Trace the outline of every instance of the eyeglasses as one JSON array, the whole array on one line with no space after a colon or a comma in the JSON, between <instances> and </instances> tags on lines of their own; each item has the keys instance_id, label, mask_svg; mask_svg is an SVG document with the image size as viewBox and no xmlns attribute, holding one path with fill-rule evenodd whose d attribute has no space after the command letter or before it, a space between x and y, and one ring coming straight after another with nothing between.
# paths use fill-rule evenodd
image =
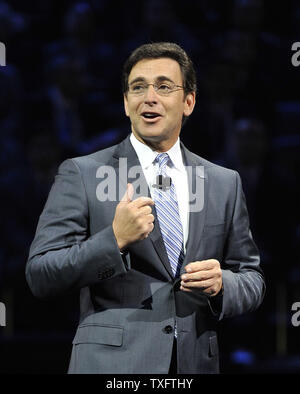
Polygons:
<instances>
[{"instance_id":1,"label":"eyeglasses","mask_svg":"<svg viewBox=\"0 0 300 394\"><path fill-rule=\"evenodd\" d=\"M157 94L161 95L162 96L167 96L173 92L179 90L184 89L183 86L176 85L175 83L167 81L168 82L162 82L151 84L153 83L137 82L130 85L129 84L128 92L133 95L136 96L141 96L145 94L149 86L152 85Z\"/></svg>"}]
</instances>

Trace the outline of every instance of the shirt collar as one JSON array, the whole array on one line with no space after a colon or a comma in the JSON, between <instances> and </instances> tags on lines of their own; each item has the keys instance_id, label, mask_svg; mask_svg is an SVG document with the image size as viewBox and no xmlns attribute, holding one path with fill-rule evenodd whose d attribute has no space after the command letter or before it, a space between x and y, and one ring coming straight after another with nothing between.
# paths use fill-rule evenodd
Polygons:
<instances>
[{"instance_id":1,"label":"shirt collar","mask_svg":"<svg viewBox=\"0 0 300 394\"><path fill-rule=\"evenodd\" d=\"M145 144L141 142L135 137L133 133L131 133L130 138L130 140L136 152L142 167L142 169L146 169L152 164L156 157L157 153L150 148L150 147Z\"/></svg>"},{"instance_id":2,"label":"shirt collar","mask_svg":"<svg viewBox=\"0 0 300 394\"><path fill-rule=\"evenodd\" d=\"M140 162L143 169L147 169L151 165L152 165L158 153L158 152L154 151L148 146L140 141L135 137L133 133L130 134L130 140L136 152ZM180 171L184 171L184 166L182 156L180 145L180 139L178 138L176 142L167 152L175 168Z\"/></svg>"},{"instance_id":3,"label":"shirt collar","mask_svg":"<svg viewBox=\"0 0 300 394\"><path fill-rule=\"evenodd\" d=\"M175 144L171 147L169 151L166 152L169 156L175 168L180 171L184 170L184 166L183 162L181 149L180 146L180 139L178 138Z\"/></svg>"}]
</instances>

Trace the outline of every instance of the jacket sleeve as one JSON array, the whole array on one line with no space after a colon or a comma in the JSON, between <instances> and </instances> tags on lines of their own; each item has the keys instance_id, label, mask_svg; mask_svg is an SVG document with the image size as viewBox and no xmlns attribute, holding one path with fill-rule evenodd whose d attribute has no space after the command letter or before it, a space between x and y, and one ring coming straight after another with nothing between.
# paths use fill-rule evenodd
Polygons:
<instances>
[{"instance_id":1,"label":"jacket sleeve","mask_svg":"<svg viewBox=\"0 0 300 394\"><path fill-rule=\"evenodd\" d=\"M223 260L221 265L223 282L223 295L210 298L209 302L213 312L219 316L219 320L225 317L230 317L253 311L258 308L263 299L265 291L265 283L263 273L260 264L260 258L258 250L252 236L249 224L249 220L245 198L239 174L235 171L236 177L235 201L231 224L225 247Z\"/></svg>"},{"instance_id":2,"label":"jacket sleeve","mask_svg":"<svg viewBox=\"0 0 300 394\"><path fill-rule=\"evenodd\" d=\"M63 162L59 169L45 206L39 220L35 236L31 246L26 267L26 279L34 295L38 297L47 297L98 283L102 280L127 272L126 261L121 255L113 231L111 224L90 237L89 230L89 217L88 204L84 187L79 168L74 160L70 160Z\"/></svg>"}]
</instances>

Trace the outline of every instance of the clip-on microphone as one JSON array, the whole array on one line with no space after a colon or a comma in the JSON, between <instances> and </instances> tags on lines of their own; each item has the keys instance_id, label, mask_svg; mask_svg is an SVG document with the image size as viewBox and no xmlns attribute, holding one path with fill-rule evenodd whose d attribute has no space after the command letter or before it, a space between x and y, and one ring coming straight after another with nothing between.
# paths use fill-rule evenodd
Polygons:
<instances>
[{"instance_id":1,"label":"clip-on microphone","mask_svg":"<svg viewBox=\"0 0 300 394\"><path fill-rule=\"evenodd\" d=\"M158 175L156 177L156 183L152 185L154 187L165 191L171 188L171 181L172 183L171 177L168 176Z\"/></svg>"}]
</instances>

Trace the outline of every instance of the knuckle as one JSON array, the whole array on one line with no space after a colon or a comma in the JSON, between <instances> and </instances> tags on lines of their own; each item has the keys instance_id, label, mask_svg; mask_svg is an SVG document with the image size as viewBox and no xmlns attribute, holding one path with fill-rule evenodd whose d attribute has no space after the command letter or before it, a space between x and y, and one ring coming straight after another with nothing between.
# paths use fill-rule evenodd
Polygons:
<instances>
[{"instance_id":1,"label":"knuckle","mask_svg":"<svg viewBox=\"0 0 300 394\"><path fill-rule=\"evenodd\" d=\"M139 198L141 203L145 203L149 202L149 198L144 196L143 196Z\"/></svg>"},{"instance_id":2,"label":"knuckle","mask_svg":"<svg viewBox=\"0 0 300 394\"><path fill-rule=\"evenodd\" d=\"M151 232L153 230L154 226L151 222L148 226L149 232Z\"/></svg>"},{"instance_id":3,"label":"knuckle","mask_svg":"<svg viewBox=\"0 0 300 394\"><path fill-rule=\"evenodd\" d=\"M140 230L142 226L142 223L140 218L138 217L136 217L134 222L137 229L138 230Z\"/></svg>"}]
</instances>

